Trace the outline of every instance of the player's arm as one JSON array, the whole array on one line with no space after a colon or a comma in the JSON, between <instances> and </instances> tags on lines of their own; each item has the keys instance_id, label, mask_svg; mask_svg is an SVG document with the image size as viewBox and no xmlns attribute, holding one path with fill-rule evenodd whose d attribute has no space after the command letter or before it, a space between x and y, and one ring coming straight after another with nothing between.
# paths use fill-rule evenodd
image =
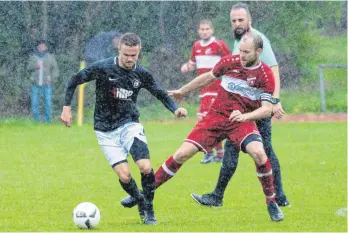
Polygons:
<instances>
[{"instance_id":1,"label":"player's arm","mask_svg":"<svg viewBox=\"0 0 348 233\"><path fill-rule=\"evenodd\" d=\"M181 71L182 73L186 73L192 71L194 71L196 68L196 64L191 61L189 61L185 63L181 66Z\"/></svg>"},{"instance_id":2,"label":"player's arm","mask_svg":"<svg viewBox=\"0 0 348 233\"><path fill-rule=\"evenodd\" d=\"M239 110L236 110L232 112L229 118L232 122L236 121L237 122L242 122L253 121L269 117L271 116L273 107L273 103L267 100L268 101L261 101L261 107L260 107L255 110L254 111L242 114ZM271 97L270 93L269 96Z\"/></svg>"},{"instance_id":3,"label":"player's arm","mask_svg":"<svg viewBox=\"0 0 348 233\"><path fill-rule=\"evenodd\" d=\"M185 63L181 66L181 71L182 73L186 73L192 71L194 71L196 69L195 56L195 45L194 45L191 50L191 53L189 61Z\"/></svg>"},{"instance_id":4,"label":"player's arm","mask_svg":"<svg viewBox=\"0 0 348 233\"><path fill-rule=\"evenodd\" d=\"M275 101L273 107L273 113L275 117L279 119L282 118L285 113L282 107L280 100L280 88L281 90L280 83L279 67L278 65L276 66L272 66L271 68L274 78L275 87L273 95L275 99L274 99Z\"/></svg>"},{"instance_id":5,"label":"player's arm","mask_svg":"<svg viewBox=\"0 0 348 233\"><path fill-rule=\"evenodd\" d=\"M218 79L211 73L213 72L207 72L198 76L194 79L179 89L177 90L168 91L168 94L173 97L176 101L180 101L186 93L187 93L205 86L211 83L215 80Z\"/></svg>"},{"instance_id":6,"label":"player's arm","mask_svg":"<svg viewBox=\"0 0 348 233\"><path fill-rule=\"evenodd\" d=\"M63 109L61 115L61 120L67 127L71 127L72 119L71 104L73 96L78 85L88 82L94 79L93 71L97 68L91 67L82 70L75 75L68 81L65 94L65 97Z\"/></svg>"},{"instance_id":7,"label":"player's arm","mask_svg":"<svg viewBox=\"0 0 348 233\"><path fill-rule=\"evenodd\" d=\"M273 95L276 101L276 102L273 106L273 113L276 118L280 119L284 114L285 113L280 102L280 78L279 67L278 63L276 59L269 40L265 37L263 37L263 43L264 41L263 47L263 51L260 57L262 61L266 63L271 69L273 73L275 85L275 87Z\"/></svg>"}]
</instances>

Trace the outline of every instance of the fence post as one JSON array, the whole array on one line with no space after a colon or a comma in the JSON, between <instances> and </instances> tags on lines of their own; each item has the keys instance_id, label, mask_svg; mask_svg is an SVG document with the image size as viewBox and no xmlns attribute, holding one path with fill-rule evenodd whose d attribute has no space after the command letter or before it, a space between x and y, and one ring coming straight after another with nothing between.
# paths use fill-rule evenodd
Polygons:
<instances>
[{"instance_id":1,"label":"fence post","mask_svg":"<svg viewBox=\"0 0 348 233\"><path fill-rule=\"evenodd\" d=\"M77 118L77 122L78 126L82 126L83 124L83 117L84 99L84 91L85 83L80 85L79 84L78 95L78 105ZM85 62L83 61L81 62L80 63L80 70L84 69L85 67Z\"/></svg>"},{"instance_id":2,"label":"fence post","mask_svg":"<svg viewBox=\"0 0 348 233\"><path fill-rule=\"evenodd\" d=\"M321 110L322 112L326 112L327 110L325 94L325 88L324 75L323 70L329 68L347 68L347 64L319 64L318 68L319 76L320 87L321 105Z\"/></svg>"},{"instance_id":3,"label":"fence post","mask_svg":"<svg viewBox=\"0 0 348 233\"><path fill-rule=\"evenodd\" d=\"M321 65L320 64L318 68L319 74L320 90L321 109L322 112L326 112L327 110L326 106L325 91L325 86L323 74L323 70Z\"/></svg>"}]
</instances>

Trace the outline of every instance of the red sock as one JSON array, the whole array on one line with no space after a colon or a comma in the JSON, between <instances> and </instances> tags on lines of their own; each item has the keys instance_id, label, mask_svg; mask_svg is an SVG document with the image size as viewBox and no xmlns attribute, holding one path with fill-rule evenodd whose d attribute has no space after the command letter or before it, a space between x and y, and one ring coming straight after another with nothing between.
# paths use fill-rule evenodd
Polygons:
<instances>
[{"instance_id":1,"label":"red sock","mask_svg":"<svg viewBox=\"0 0 348 233\"><path fill-rule=\"evenodd\" d=\"M222 142L221 142L217 144L215 148L216 148L216 156L220 158L222 158L224 155L224 148L223 150Z\"/></svg>"},{"instance_id":2,"label":"red sock","mask_svg":"<svg viewBox=\"0 0 348 233\"><path fill-rule=\"evenodd\" d=\"M156 171L155 176L155 187L157 188L167 181L172 178L182 165L182 164L177 163L173 158L173 156L170 156L166 162Z\"/></svg>"},{"instance_id":3,"label":"red sock","mask_svg":"<svg viewBox=\"0 0 348 233\"><path fill-rule=\"evenodd\" d=\"M215 146L217 147L215 147L217 151L222 150L223 150L222 142L220 142Z\"/></svg>"},{"instance_id":4,"label":"red sock","mask_svg":"<svg viewBox=\"0 0 348 233\"><path fill-rule=\"evenodd\" d=\"M272 169L270 162L270 161L267 157L265 164L261 165L260 166L256 165L257 171L257 175L260 182L262 186L264 194L265 194L266 198L266 202L267 204L271 201L275 201L275 197L273 180Z\"/></svg>"}]
</instances>

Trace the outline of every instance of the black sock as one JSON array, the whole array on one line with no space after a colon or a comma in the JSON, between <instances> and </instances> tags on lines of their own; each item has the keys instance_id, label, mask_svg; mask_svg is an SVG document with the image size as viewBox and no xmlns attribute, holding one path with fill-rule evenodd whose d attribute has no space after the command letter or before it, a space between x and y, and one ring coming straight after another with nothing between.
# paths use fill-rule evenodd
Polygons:
<instances>
[{"instance_id":1,"label":"black sock","mask_svg":"<svg viewBox=\"0 0 348 233\"><path fill-rule=\"evenodd\" d=\"M152 202L154 198L155 188L155 177L153 169L152 169L150 173L147 174L141 173L141 180L143 191L145 202L149 203L153 203Z\"/></svg>"},{"instance_id":2,"label":"black sock","mask_svg":"<svg viewBox=\"0 0 348 233\"><path fill-rule=\"evenodd\" d=\"M138 200L142 199L142 195L141 197L139 190L135 181L132 177L130 181L128 184L124 183L120 180L119 181L121 185L121 186L129 195Z\"/></svg>"},{"instance_id":3,"label":"black sock","mask_svg":"<svg viewBox=\"0 0 348 233\"><path fill-rule=\"evenodd\" d=\"M239 150L234 147L230 140L226 140L226 142L224 148L225 152L220 170L218 181L216 185L216 187L213 193L219 197L223 198L225 190L231 178L235 172L237 167L239 156Z\"/></svg>"}]
</instances>

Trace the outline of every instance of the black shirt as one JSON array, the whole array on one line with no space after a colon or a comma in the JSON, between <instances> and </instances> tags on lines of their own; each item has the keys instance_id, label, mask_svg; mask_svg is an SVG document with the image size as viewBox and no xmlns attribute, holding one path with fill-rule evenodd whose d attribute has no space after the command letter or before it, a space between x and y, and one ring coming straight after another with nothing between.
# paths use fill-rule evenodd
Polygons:
<instances>
[{"instance_id":1,"label":"black shirt","mask_svg":"<svg viewBox=\"0 0 348 233\"><path fill-rule=\"evenodd\" d=\"M95 130L107 132L115 129L128 122L139 122L139 113L136 107L137 96L141 88L144 88L163 103L167 109L174 113L177 107L174 101L167 93L164 89L160 87L148 70L137 64L130 70L120 67L118 63L118 57L114 57L99 61L84 69L79 72L71 78L68 83L65 98L65 106L70 106L76 87L80 84L88 82L92 80L96 80L96 99L94 115L94 128Z\"/></svg>"}]
</instances>

